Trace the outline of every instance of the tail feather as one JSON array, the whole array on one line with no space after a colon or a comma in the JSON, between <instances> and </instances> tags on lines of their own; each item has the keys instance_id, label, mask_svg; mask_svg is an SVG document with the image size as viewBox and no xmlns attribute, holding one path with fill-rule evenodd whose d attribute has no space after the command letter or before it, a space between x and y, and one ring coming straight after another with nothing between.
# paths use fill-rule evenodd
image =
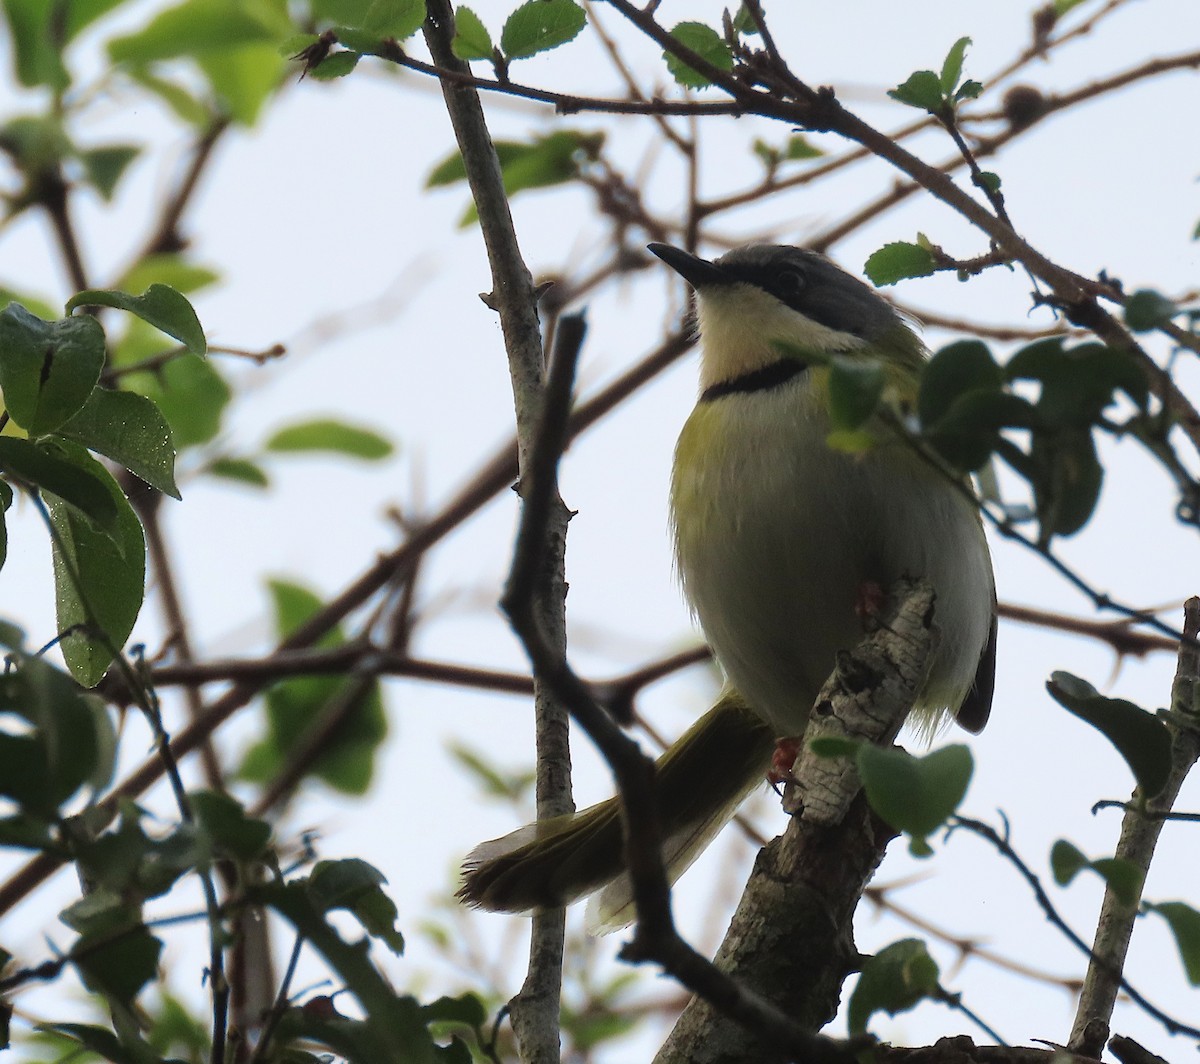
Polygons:
<instances>
[{"instance_id":1,"label":"tail feather","mask_svg":"<svg viewBox=\"0 0 1200 1064\"><path fill-rule=\"evenodd\" d=\"M631 892L624 866L619 801L612 798L574 814L528 825L504 837L481 844L465 860L459 898L470 905L494 911L521 912L564 905L608 885L598 901L595 923L610 931L628 923L633 917ZM775 743L770 727L733 692L728 692L658 759L655 788L664 840L664 857L672 883L695 860L754 787L761 782Z\"/></svg>"}]
</instances>

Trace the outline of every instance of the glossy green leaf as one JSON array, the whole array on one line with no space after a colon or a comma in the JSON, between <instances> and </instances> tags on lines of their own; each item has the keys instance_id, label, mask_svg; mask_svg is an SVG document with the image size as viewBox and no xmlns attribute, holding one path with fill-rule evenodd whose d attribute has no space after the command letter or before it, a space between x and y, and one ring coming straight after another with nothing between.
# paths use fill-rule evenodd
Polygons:
<instances>
[{"instance_id":1,"label":"glossy green leaf","mask_svg":"<svg viewBox=\"0 0 1200 1064\"><path fill-rule=\"evenodd\" d=\"M829 397L831 421L834 428L840 430L852 430L861 426L877 410L886 382L884 367L873 359L835 356L830 360L829 373Z\"/></svg>"},{"instance_id":2,"label":"glossy green leaf","mask_svg":"<svg viewBox=\"0 0 1200 1064\"><path fill-rule=\"evenodd\" d=\"M1125 321L1129 328L1135 332L1148 332L1166 325L1180 311L1174 302L1161 293L1151 289L1142 289L1133 293L1125 302L1124 315Z\"/></svg>"},{"instance_id":3,"label":"glossy green leaf","mask_svg":"<svg viewBox=\"0 0 1200 1064\"><path fill-rule=\"evenodd\" d=\"M875 251L865 262L864 271L873 284L880 286L891 285L905 279L932 275L936 269L934 258L928 249L917 244L904 242L892 242Z\"/></svg>"},{"instance_id":4,"label":"glossy green leaf","mask_svg":"<svg viewBox=\"0 0 1200 1064\"><path fill-rule=\"evenodd\" d=\"M943 63L940 75L940 86L943 93L949 95L955 90L961 76L963 62L966 50L972 43L971 37L961 37L951 47Z\"/></svg>"},{"instance_id":5,"label":"glossy green leaf","mask_svg":"<svg viewBox=\"0 0 1200 1064\"><path fill-rule=\"evenodd\" d=\"M889 945L865 962L848 1006L847 1023L851 1034L865 1034L870 1018L878 1011L893 1016L913 1008L921 1001L934 997L939 991L939 971L924 942L917 939L905 939Z\"/></svg>"},{"instance_id":6,"label":"glossy green leaf","mask_svg":"<svg viewBox=\"0 0 1200 1064\"><path fill-rule=\"evenodd\" d=\"M141 525L113 477L81 447L68 454L72 462L98 479L106 486L118 516L115 536L102 536L71 507L52 495L47 495L50 518L56 533L53 554L58 626L61 631L73 630L62 639L60 646L69 670L79 683L88 688L98 683L117 652L121 651L139 613L144 593L145 571L145 545Z\"/></svg>"},{"instance_id":7,"label":"glossy green leaf","mask_svg":"<svg viewBox=\"0 0 1200 1064\"><path fill-rule=\"evenodd\" d=\"M40 445L29 440L0 435L0 469L26 483L55 496L74 507L83 516L108 535L119 538L118 506L114 502L105 479L97 475L94 469L67 459L54 444Z\"/></svg>"},{"instance_id":8,"label":"glossy green leaf","mask_svg":"<svg viewBox=\"0 0 1200 1064\"><path fill-rule=\"evenodd\" d=\"M955 103L977 98L983 91L984 87L981 82L974 80L968 80L963 82L955 92L953 98ZM990 184L994 178L994 190L999 188L1000 180L998 176L989 172L983 172L983 177Z\"/></svg>"},{"instance_id":9,"label":"glossy green leaf","mask_svg":"<svg viewBox=\"0 0 1200 1064\"><path fill-rule=\"evenodd\" d=\"M33 436L53 431L82 407L98 381L104 363L105 345L103 330L93 318L75 317L45 322L14 302L0 312L0 385L7 411L15 422Z\"/></svg>"},{"instance_id":10,"label":"glossy green leaf","mask_svg":"<svg viewBox=\"0 0 1200 1064\"><path fill-rule=\"evenodd\" d=\"M489 33L479 16L469 7L460 6L455 9L455 24L456 34L452 44L452 50L456 57L463 60L488 60L492 58L494 46Z\"/></svg>"},{"instance_id":11,"label":"glossy green leaf","mask_svg":"<svg viewBox=\"0 0 1200 1064\"><path fill-rule=\"evenodd\" d=\"M965 794L973 771L973 761L969 749L962 745L947 746L918 759L900 749L886 749L864 743L858 750L856 761L867 797L873 809L892 826L910 835L910 851L916 856L928 856L932 851L925 840L957 810Z\"/></svg>"},{"instance_id":12,"label":"glossy green leaf","mask_svg":"<svg viewBox=\"0 0 1200 1064\"><path fill-rule=\"evenodd\" d=\"M267 451L282 452L323 452L336 453L368 460L379 460L393 454L393 445L383 436L373 431L330 419L317 419L289 426L279 430L270 437L265 446Z\"/></svg>"},{"instance_id":13,"label":"glossy green leaf","mask_svg":"<svg viewBox=\"0 0 1200 1064\"><path fill-rule=\"evenodd\" d=\"M78 413L59 428L59 433L75 440L121 465L155 488L176 499L181 498L174 477L175 450L168 422L152 401L137 393L96 389Z\"/></svg>"},{"instance_id":14,"label":"glossy green leaf","mask_svg":"<svg viewBox=\"0 0 1200 1064\"><path fill-rule=\"evenodd\" d=\"M140 297L113 290L90 290L79 293L67 302L68 313L79 306L105 306L123 310L135 315L166 334L180 341L192 354L201 355L206 353L207 347L203 329L190 302L181 293L166 285L153 283Z\"/></svg>"},{"instance_id":15,"label":"glossy green leaf","mask_svg":"<svg viewBox=\"0 0 1200 1064\"><path fill-rule=\"evenodd\" d=\"M939 76L932 71L923 70L912 73L907 80L896 88L888 91L887 95L901 103L923 110L936 115L945 107L945 101Z\"/></svg>"},{"instance_id":16,"label":"glossy green leaf","mask_svg":"<svg viewBox=\"0 0 1200 1064\"><path fill-rule=\"evenodd\" d=\"M1188 981L1193 986L1200 986L1200 912L1183 902L1148 903L1146 907L1149 911L1156 912L1167 920L1175 939Z\"/></svg>"},{"instance_id":17,"label":"glossy green leaf","mask_svg":"<svg viewBox=\"0 0 1200 1064\"><path fill-rule=\"evenodd\" d=\"M105 201L111 201L117 185L128 167L140 152L140 147L128 145L116 145L81 152L80 158L85 168L89 183L95 187Z\"/></svg>"},{"instance_id":18,"label":"glossy green leaf","mask_svg":"<svg viewBox=\"0 0 1200 1064\"><path fill-rule=\"evenodd\" d=\"M526 0L507 19L501 33L500 48L509 59L526 58L544 51L558 47L574 39L586 25L586 15L583 9L572 0Z\"/></svg>"},{"instance_id":19,"label":"glossy green leaf","mask_svg":"<svg viewBox=\"0 0 1200 1064\"><path fill-rule=\"evenodd\" d=\"M366 862L356 858L335 861L318 861L310 874L307 887L309 895L320 911L327 912L336 909L343 909L352 913L372 937L381 938L396 955L404 953L404 939L394 925L398 915L394 903L382 889L386 879L378 870Z\"/></svg>"},{"instance_id":20,"label":"glossy green leaf","mask_svg":"<svg viewBox=\"0 0 1200 1064\"><path fill-rule=\"evenodd\" d=\"M231 457L217 458L209 464L206 471L216 476L259 488L268 488L271 480L261 466L251 460Z\"/></svg>"},{"instance_id":21,"label":"glossy green leaf","mask_svg":"<svg viewBox=\"0 0 1200 1064\"><path fill-rule=\"evenodd\" d=\"M733 70L733 57L729 46L717 31L703 23L692 21L678 23L671 31L671 36L681 44L718 69L727 72ZM669 52L664 52L663 56L669 71L678 84L691 88L704 88L711 84L710 80Z\"/></svg>"},{"instance_id":22,"label":"glossy green leaf","mask_svg":"<svg viewBox=\"0 0 1200 1064\"><path fill-rule=\"evenodd\" d=\"M270 825L261 820L247 816L243 805L230 795L207 790L189 793L189 801L199 826L215 843L218 851L247 862L259 857L265 852L271 836Z\"/></svg>"},{"instance_id":23,"label":"glossy green leaf","mask_svg":"<svg viewBox=\"0 0 1200 1064\"><path fill-rule=\"evenodd\" d=\"M1171 765L1171 739L1167 728L1157 716L1128 701L1103 696L1089 683L1065 671L1055 671L1046 685L1049 693L1063 707L1098 730L1114 745L1131 769L1143 796L1149 799L1160 793L1167 780Z\"/></svg>"}]
</instances>

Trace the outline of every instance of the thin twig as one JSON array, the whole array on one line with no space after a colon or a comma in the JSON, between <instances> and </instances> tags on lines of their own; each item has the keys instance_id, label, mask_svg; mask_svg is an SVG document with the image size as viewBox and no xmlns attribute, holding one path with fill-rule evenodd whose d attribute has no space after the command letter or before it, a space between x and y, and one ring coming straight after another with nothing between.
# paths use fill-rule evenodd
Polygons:
<instances>
[{"instance_id":1,"label":"thin twig","mask_svg":"<svg viewBox=\"0 0 1200 1064\"><path fill-rule=\"evenodd\" d=\"M1097 965L1108 965L1108 960L1097 956L1080 936L1070 927L1059 913L1038 878L1012 847L1007 839L990 826L980 821L956 815L949 820L948 836L958 829L964 829L988 841L1018 872L1033 892L1038 905L1049 922L1062 933L1067 940ZM1152 1004L1128 982L1118 969L1109 973L1119 987L1144 1011L1159 1022L1172 1034L1183 1034L1200 1038L1200 1029L1176 1020Z\"/></svg>"}]
</instances>

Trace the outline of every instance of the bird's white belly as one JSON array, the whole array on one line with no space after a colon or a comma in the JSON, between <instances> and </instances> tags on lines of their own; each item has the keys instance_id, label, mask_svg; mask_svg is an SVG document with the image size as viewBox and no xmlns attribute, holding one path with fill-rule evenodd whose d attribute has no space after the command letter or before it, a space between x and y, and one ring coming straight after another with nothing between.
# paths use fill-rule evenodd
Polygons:
<instances>
[{"instance_id":1,"label":"bird's white belly","mask_svg":"<svg viewBox=\"0 0 1200 1064\"><path fill-rule=\"evenodd\" d=\"M956 709L970 687L991 623L992 577L986 542L971 503L901 444L882 444L862 455L832 452L825 442L827 424L807 376L768 392L727 396L698 406L680 436L672 493L677 562L686 593L729 680L781 735L798 735L839 650L852 648L863 634L856 606L865 580L886 587L903 575L929 579L937 594L935 617L942 638L919 704L925 710Z\"/></svg>"}]
</instances>

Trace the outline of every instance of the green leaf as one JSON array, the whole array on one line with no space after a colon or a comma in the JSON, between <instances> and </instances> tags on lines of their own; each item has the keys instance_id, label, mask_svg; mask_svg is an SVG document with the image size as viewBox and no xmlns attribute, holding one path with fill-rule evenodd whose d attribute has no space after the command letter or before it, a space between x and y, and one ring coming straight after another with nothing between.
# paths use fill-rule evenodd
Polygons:
<instances>
[{"instance_id":1,"label":"green leaf","mask_svg":"<svg viewBox=\"0 0 1200 1064\"><path fill-rule=\"evenodd\" d=\"M422 25L426 12L424 0L372 0L361 25L362 30L379 35L382 38L393 38L398 41L402 41L413 35Z\"/></svg>"},{"instance_id":2,"label":"green leaf","mask_svg":"<svg viewBox=\"0 0 1200 1064\"><path fill-rule=\"evenodd\" d=\"M56 13L55 7L45 0L4 0L4 10L9 24L16 77L20 84L28 88L44 85L54 90L65 90L70 84L70 76L62 62L61 47L52 19Z\"/></svg>"},{"instance_id":3,"label":"green leaf","mask_svg":"<svg viewBox=\"0 0 1200 1064\"><path fill-rule=\"evenodd\" d=\"M0 386L8 412L15 422L34 437L53 431L82 407L98 381L105 359L104 331L93 318L69 318L47 323L14 302L0 312Z\"/></svg>"},{"instance_id":4,"label":"green leaf","mask_svg":"<svg viewBox=\"0 0 1200 1064\"><path fill-rule=\"evenodd\" d=\"M308 71L309 76L320 81L331 80L348 75L355 69L361 57L358 52L346 50L334 52Z\"/></svg>"},{"instance_id":5,"label":"green leaf","mask_svg":"<svg viewBox=\"0 0 1200 1064\"><path fill-rule=\"evenodd\" d=\"M465 6L459 6L455 11L455 22L456 34L452 43L452 51L457 58L467 61L474 60L489 60L493 57L494 46L489 33L480 18L472 9Z\"/></svg>"},{"instance_id":6,"label":"green leaf","mask_svg":"<svg viewBox=\"0 0 1200 1064\"><path fill-rule=\"evenodd\" d=\"M1044 546L1055 536L1068 536L1082 530L1094 511L1102 486L1104 471L1096 453L1091 431L1066 429L1052 432L1036 431L1031 445L1029 478L1034 491L1039 524L1039 543Z\"/></svg>"},{"instance_id":7,"label":"green leaf","mask_svg":"<svg viewBox=\"0 0 1200 1064\"><path fill-rule=\"evenodd\" d=\"M120 538L118 507L113 501L105 479L98 476L90 466L85 468L63 456L58 448L14 437L0 436L0 469L21 480L70 504L83 516L109 535Z\"/></svg>"},{"instance_id":8,"label":"green leaf","mask_svg":"<svg viewBox=\"0 0 1200 1064\"><path fill-rule=\"evenodd\" d=\"M196 61L207 77L223 110L237 122L248 127L255 125L264 104L279 87L286 61L277 55L273 37L271 42L247 44L232 49L206 51L196 57Z\"/></svg>"},{"instance_id":9,"label":"green leaf","mask_svg":"<svg viewBox=\"0 0 1200 1064\"><path fill-rule=\"evenodd\" d=\"M975 392L999 392L1004 384L1004 374L985 343L977 340L966 340L953 343L941 349L931 358L922 371L917 407L918 416L923 430L933 429L962 396Z\"/></svg>"},{"instance_id":10,"label":"green leaf","mask_svg":"<svg viewBox=\"0 0 1200 1064\"><path fill-rule=\"evenodd\" d=\"M144 927L113 938L110 931L97 936L95 941L86 934L74 945L75 965L85 985L94 992L109 996L124 1004L130 1004L145 985L156 978L162 943Z\"/></svg>"},{"instance_id":11,"label":"green leaf","mask_svg":"<svg viewBox=\"0 0 1200 1064\"><path fill-rule=\"evenodd\" d=\"M939 454L950 466L962 472L978 473L986 468L993 454L1005 447L1007 443L999 432L1005 427L1030 428L1036 423L1036 411L1028 401L1007 391L989 391L980 389L966 392L954 398L951 406L924 435Z\"/></svg>"},{"instance_id":12,"label":"green leaf","mask_svg":"<svg viewBox=\"0 0 1200 1064\"><path fill-rule=\"evenodd\" d=\"M159 254L145 257L139 260L122 276L117 286L121 291L143 290L155 283L167 285L184 294L192 293L209 287L220 279L220 274L208 267L189 261L178 254Z\"/></svg>"},{"instance_id":13,"label":"green leaf","mask_svg":"<svg viewBox=\"0 0 1200 1064\"><path fill-rule=\"evenodd\" d=\"M112 476L82 448L72 445L67 457L106 486L117 514L115 536L101 535L71 507L52 495L46 495L50 516L56 535L53 551L58 630L76 629L62 639L60 645L69 670L79 683L88 688L98 683L116 654L122 649L142 606L145 577L145 545L140 522Z\"/></svg>"},{"instance_id":14,"label":"green leaf","mask_svg":"<svg viewBox=\"0 0 1200 1064\"><path fill-rule=\"evenodd\" d=\"M1167 728L1157 716L1128 701L1102 696L1087 682L1065 671L1055 671L1046 685L1049 693L1063 707L1101 732L1113 744L1132 770L1143 797L1151 799L1162 791L1171 769L1171 739Z\"/></svg>"},{"instance_id":15,"label":"green leaf","mask_svg":"<svg viewBox=\"0 0 1200 1064\"><path fill-rule=\"evenodd\" d=\"M509 59L525 58L562 45L574 39L586 25L586 13L572 0L527 0L508 17L502 30L500 42L501 49Z\"/></svg>"},{"instance_id":16,"label":"green leaf","mask_svg":"<svg viewBox=\"0 0 1200 1064\"><path fill-rule=\"evenodd\" d=\"M1057 840L1052 848L1050 858L1051 866L1056 882L1061 886L1067 886L1081 870L1087 869L1094 871L1104 879L1117 898L1126 905L1133 905L1138 901L1144 876L1140 868L1128 860L1112 858L1102 858L1092 862L1077 847L1065 840Z\"/></svg>"},{"instance_id":17,"label":"green leaf","mask_svg":"<svg viewBox=\"0 0 1200 1064\"><path fill-rule=\"evenodd\" d=\"M156 373L129 374L124 380L127 386L151 399L167 419L175 445L179 449L208 442L219 433L223 412L231 397L230 388L211 364L196 356L186 354L170 361Z\"/></svg>"},{"instance_id":18,"label":"green leaf","mask_svg":"<svg viewBox=\"0 0 1200 1064\"><path fill-rule=\"evenodd\" d=\"M268 476L261 466L251 460L229 457L214 459L205 470L215 476L260 488L268 488L270 483Z\"/></svg>"},{"instance_id":19,"label":"green leaf","mask_svg":"<svg viewBox=\"0 0 1200 1064\"><path fill-rule=\"evenodd\" d=\"M69 312L80 306L106 306L130 312L166 334L180 341L194 355L205 355L207 348L203 329L190 302L181 293L166 285L153 283L142 296L133 296L116 290L90 290L79 293L68 301L66 308Z\"/></svg>"},{"instance_id":20,"label":"green leaf","mask_svg":"<svg viewBox=\"0 0 1200 1064\"><path fill-rule=\"evenodd\" d=\"M104 787L111 777L115 762L115 738L112 723L102 702L84 695L66 674L40 658L19 654L13 656L16 663L0 676L0 713L24 720L28 726L9 732L0 723L0 794L12 800L26 813L41 819L57 816L58 807L89 783L95 790ZM10 821L10 830L18 827Z\"/></svg>"},{"instance_id":21,"label":"green leaf","mask_svg":"<svg viewBox=\"0 0 1200 1064\"><path fill-rule=\"evenodd\" d=\"M1132 331L1140 333L1151 331L1166 325L1180 311L1175 303L1161 293L1151 289L1142 289L1137 291L1126 300L1124 311L1125 322Z\"/></svg>"},{"instance_id":22,"label":"green leaf","mask_svg":"<svg viewBox=\"0 0 1200 1064\"><path fill-rule=\"evenodd\" d=\"M922 70L912 73L907 80L895 89L888 91L887 95L901 103L921 109L935 115L939 114L946 105L939 76L932 71Z\"/></svg>"},{"instance_id":23,"label":"green leaf","mask_svg":"<svg viewBox=\"0 0 1200 1064\"><path fill-rule=\"evenodd\" d=\"M917 244L904 242L892 242L874 252L866 261L864 271L875 286L891 285L905 279L932 275L936 270L934 258L928 249Z\"/></svg>"},{"instance_id":24,"label":"green leaf","mask_svg":"<svg viewBox=\"0 0 1200 1064\"><path fill-rule=\"evenodd\" d=\"M209 52L227 52L249 43L271 43L289 31L286 15L264 0L185 0L179 4L157 14L140 31L111 40L108 45L109 58L115 63L145 63L187 56L197 57Z\"/></svg>"},{"instance_id":25,"label":"green leaf","mask_svg":"<svg viewBox=\"0 0 1200 1064\"><path fill-rule=\"evenodd\" d=\"M175 450L168 422L152 401L137 393L96 389L78 413L59 428L60 433L115 461L155 488L176 499L181 498L174 477Z\"/></svg>"},{"instance_id":26,"label":"green leaf","mask_svg":"<svg viewBox=\"0 0 1200 1064\"><path fill-rule=\"evenodd\" d=\"M886 382L886 376L883 365L870 358L855 358L844 356L834 356L830 361L829 384L829 396L831 423L836 430L852 430L858 428L872 416L878 407Z\"/></svg>"},{"instance_id":27,"label":"green leaf","mask_svg":"<svg viewBox=\"0 0 1200 1064\"><path fill-rule=\"evenodd\" d=\"M198 99L182 86L159 75L148 66L140 64L128 64L124 72L136 82L161 99L179 119L195 127L202 128L207 127L214 117L209 106ZM122 283L119 287L128 288L137 287Z\"/></svg>"},{"instance_id":28,"label":"green leaf","mask_svg":"<svg viewBox=\"0 0 1200 1064\"><path fill-rule=\"evenodd\" d=\"M341 793L363 794L370 785L376 753L388 729L378 682L365 683L356 677L315 676L293 678L273 685L266 694L268 734L248 750L239 771L244 778L261 782L273 778L282 768L291 751L307 742L320 741L321 755L314 760L309 770ZM322 607L319 598L304 588L280 580L270 584L280 636L287 636ZM324 648L340 646L345 638L336 626L317 645ZM337 713L337 726L330 725L329 713Z\"/></svg>"},{"instance_id":29,"label":"green leaf","mask_svg":"<svg viewBox=\"0 0 1200 1064\"><path fill-rule=\"evenodd\" d=\"M728 45L717 31L700 22L687 21L677 24L671 31L671 36L684 46L718 69L727 72L733 70L733 55ZM702 88L711 85L710 80L669 52L664 52L663 56L669 71L679 85L691 88Z\"/></svg>"},{"instance_id":30,"label":"green leaf","mask_svg":"<svg viewBox=\"0 0 1200 1064\"><path fill-rule=\"evenodd\" d=\"M802 134L793 134L788 139L783 155L788 161L805 160L821 157L826 154L823 150L810 142Z\"/></svg>"},{"instance_id":31,"label":"green leaf","mask_svg":"<svg viewBox=\"0 0 1200 1064\"><path fill-rule=\"evenodd\" d=\"M955 92L953 98L955 103L977 98L983 91L984 87L981 82L974 80L966 80ZM994 177L997 188L999 185L999 178L992 174L985 174L990 178Z\"/></svg>"},{"instance_id":32,"label":"green leaf","mask_svg":"<svg viewBox=\"0 0 1200 1064\"><path fill-rule=\"evenodd\" d=\"M422 1006L422 1014L428 1023L443 1022L462 1024L474 1028L480 1028L487 1020L487 1011L483 1003L475 993L465 993L458 997L443 996L431 1003Z\"/></svg>"},{"instance_id":33,"label":"green leaf","mask_svg":"<svg viewBox=\"0 0 1200 1064\"><path fill-rule=\"evenodd\" d=\"M916 856L926 856L932 852L925 840L954 813L963 799L973 771L973 762L969 749L963 745L951 745L918 759L900 749L886 749L863 743L858 750L856 761L867 797L873 809L892 826L910 835L910 851Z\"/></svg>"},{"instance_id":34,"label":"green leaf","mask_svg":"<svg viewBox=\"0 0 1200 1064\"><path fill-rule=\"evenodd\" d=\"M334 861L318 861L308 879L307 889L310 897L320 912L342 909L352 912L371 936L381 938L397 956L404 951L404 939L395 926L397 911L395 905L382 889L387 878L369 863L356 858Z\"/></svg>"},{"instance_id":35,"label":"green leaf","mask_svg":"<svg viewBox=\"0 0 1200 1064\"><path fill-rule=\"evenodd\" d=\"M1115 391L1121 390L1138 406L1144 408L1148 397L1148 384L1145 372L1129 353L1115 350L1099 343L1086 343L1067 349L1060 338L1049 338L1026 346L1015 353L1004 369L1009 380L1026 379L1039 381L1042 387L1037 406L1040 418L1047 426L1087 428L1094 424L1102 411L1115 401Z\"/></svg>"},{"instance_id":36,"label":"green leaf","mask_svg":"<svg viewBox=\"0 0 1200 1064\"><path fill-rule=\"evenodd\" d=\"M848 1007L848 1028L852 1035L865 1033L871 1016L879 1011L893 1016L913 1008L921 1001L939 995L938 966L929 954L923 940L905 939L889 945L865 962Z\"/></svg>"},{"instance_id":37,"label":"green leaf","mask_svg":"<svg viewBox=\"0 0 1200 1064\"><path fill-rule=\"evenodd\" d=\"M980 171L975 179L977 183L988 192L993 195L997 194L1000 191L1002 183L1000 176L994 172L986 171Z\"/></svg>"},{"instance_id":38,"label":"green leaf","mask_svg":"<svg viewBox=\"0 0 1200 1064\"><path fill-rule=\"evenodd\" d=\"M521 191L567 183L577 177L584 162L597 156L604 141L603 133L587 133L571 130L560 130L547 136L535 138L529 143L497 142L495 146L500 163L505 190L511 196ZM465 179L465 167L457 153L437 166L427 180L427 188L446 185ZM459 223L464 226L476 221L477 217L473 203Z\"/></svg>"},{"instance_id":39,"label":"green leaf","mask_svg":"<svg viewBox=\"0 0 1200 1064\"><path fill-rule=\"evenodd\" d=\"M201 829L209 835L216 844L218 850L243 861L249 861L259 857L264 853L270 839L271 829L267 822L247 816L241 803L231 796L206 790L189 793L189 801Z\"/></svg>"},{"instance_id":40,"label":"green leaf","mask_svg":"<svg viewBox=\"0 0 1200 1064\"><path fill-rule=\"evenodd\" d=\"M330 419L316 419L286 427L273 434L266 443L266 450L276 452L325 452L338 453L367 460L379 460L392 454L393 446L385 437L372 431Z\"/></svg>"},{"instance_id":41,"label":"green leaf","mask_svg":"<svg viewBox=\"0 0 1200 1064\"><path fill-rule=\"evenodd\" d=\"M127 145L118 145L89 150L81 153L80 157L87 173L88 180L97 190L105 201L111 201L116 187L127 168L140 152L140 147Z\"/></svg>"},{"instance_id":42,"label":"green leaf","mask_svg":"<svg viewBox=\"0 0 1200 1064\"><path fill-rule=\"evenodd\" d=\"M79 1046L114 1064L144 1064L130 1050L126 1049L112 1030L101 1026L69 1023L45 1023L36 1025L36 1030L61 1036L73 1046ZM80 1054L77 1050L66 1055L59 1055L58 1061L72 1060Z\"/></svg>"},{"instance_id":43,"label":"green leaf","mask_svg":"<svg viewBox=\"0 0 1200 1064\"><path fill-rule=\"evenodd\" d=\"M940 86L943 93L948 96L955 90L961 76L964 57L967 47L971 45L972 41L970 37L963 37L958 39L950 49L943 63L940 76Z\"/></svg>"},{"instance_id":44,"label":"green leaf","mask_svg":"<svg viewBox=\"0 0 1200 1064\"><path fill-rule=\"evenodd\" d=\"M1175 939L1188 981L1193 986L1200 986L1200 913L1185 902L1174 902L1148 903L1146 908L1161 915L1167 920Z\"/></svg>"}]
</instances>

